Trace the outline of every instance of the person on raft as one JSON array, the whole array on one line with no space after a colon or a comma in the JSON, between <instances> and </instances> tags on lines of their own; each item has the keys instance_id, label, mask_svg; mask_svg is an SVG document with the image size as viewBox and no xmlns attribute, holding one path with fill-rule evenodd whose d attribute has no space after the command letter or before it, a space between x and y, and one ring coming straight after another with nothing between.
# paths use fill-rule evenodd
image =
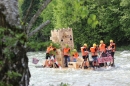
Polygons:
<instances>
[{"instance_id":1,"label":"person on raft","mask_svg":"<svg viewBox=\"0 0 130 86\"><path fill-rule=\"evenodd\" d=\"M54 63L55 57L56 52L57 54L56 49L51 42L50 44L47 48L46 53L46 59L45 63L43 67L48 67L52 68Z\"/></svg>"},{"instance_id":2,"label":"person on raft","mask_svg":"<svg viewBox=\"0 0 130 86\"><path fill-rule=\"evenodd\" d=\"M92 47L90 49L91 54L93 61L92 60L92 65L94 69L97 67L98 67L98 63L97 59L98 55L98 48L96 44L94 43Z\"/></svg>"},{"instance_id":3,"label":"person on raft","mask_svg":"<svg viewBox=\"0 0 130 86\"><path fill-rule=\"evenodd\" d=\"M102 39L100 42L99 49L99 51L100 55L104 57L103 54L106 53L106 49L107 47L105 43L104 43Z\"/></svg>"},{"instance_id":4,"label":"person on raft","mask_svg":"<svg viewBox=\"0 0 130 86\"><path fill-rule=\"evenodd\" d=\"M112 49L111 56L113 57L113 61L111 65L111 66L115 66L114 61L114 56L116 48L116 44L112 41L114 40L110 40L110 45Z\"/></svg>"},{"instance_id":5,"label":"person on raft","mask_svg":"<svg viewBox=\"0 0 130 86\"><path fill-rule=\"evenodd\" d=\"M55 56L57 53L56 48L54 46L53 48L50 52L50 67L51 69L54 65L54 67L58 67L58 65L54 62L56 62L55 59L56 61Z\"/></svg>"},{"instance_id":6,"label":"person on raft","mask_svg":"<svg viewBox=\"0 0 130 86\"><path fill-rule=\"evenodd\" d=\"M107 56L111 55L112 49L113 48L109 45L106 50L106 52Z\"/></svg>"},{"instance_id":7,"label":"person on raft","mask_svg":"<svg viewBox=\"0 0 130 86\"><path fill-rule=\"evenodd\" d=\"M51 58L50 55L50 51L53 50L52 43L49 43L51 44L47 47L46 52L46 60L44 66L44 67L48 67L49 66L48 63L49 58Z\"/></svg>"},{"instance_id":8,"label":"person on raft","mask_svg":"<svg viewBox=\"0 0 130 86\"><path fill-rule=\"evenodd\" d=\"M112 58L111 54L112 50L112 47L109 45L106 50L106 53L107 57L111 56ZM111 63L110 61L108 66L111 66L113 62L112 60Z\"/></svg>"},{"instance_id":9,"label":"person on raft","mask_svg":"<svg viewBox=\"0 0 130 86\"><path fill-rule=\"evenodd\" d=\"M65 67L68 67L68 62L70 62L70 49L67 43L65 46L65 48L63 48L63 53L64 57L65 61L64 59L65 63L64 61Z\"/></svg>"},{"instance_id":10,"label":"person on raft","mask_svg":"<svg viewBox=\"0 0 130 86\"><path fill-rule=\"evenodd\" d=\"M81 48L82 57L84 60L83 65L82 63L82 68L83 66L85 70L86 69L89 67L89 55L88 57L89 53L87 48L87 44L85 43Z\"/></svg>"},{"instance_id":11,"label":"person on raft","mask_svg":"<svg viewBox=\"0 0 130 86\"><path fill-rule=\"evenodd\" d=\"M77 62L77 57L78 59L79 55L76 49L73 49L72 54L73 58L73 62Z\"/></svg>"},{"instance_id":12,"label":"person on raft","mask_svg":"<svg viewBox=\"0 0 130 86\"><path fill-rule=\"evenodd\" d=\"M106 57L106 50L107 46L106 45L103 41L104 40L100 40L99 51L100 57ZM100 63L100 65L99 63L100 67L106 66L108 64L104 63Z\"/></svg>"}]
</instances>

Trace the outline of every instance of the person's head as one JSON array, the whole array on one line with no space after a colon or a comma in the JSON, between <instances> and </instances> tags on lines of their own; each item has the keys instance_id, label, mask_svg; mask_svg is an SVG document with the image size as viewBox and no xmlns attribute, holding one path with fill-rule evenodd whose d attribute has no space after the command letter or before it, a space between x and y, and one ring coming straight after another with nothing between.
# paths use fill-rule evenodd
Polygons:
<instances>
[{"instance_id":1,"label":"person's head","mask_svg":"<svg viewBox=\"0 0 130 86\"><path fill-rule=\"evenodd\" d=\"M110 43L113 43L113 40L110 40Z\"/></svg>"},{"instance_id":2,"label":"person's head","mask_svg":"<svg viewBox=\"0 0 130 86\"><path fill-rule=\"evenodd\" d=\"M97 46L95 42L93 45L93 47L96 47Z\"/></svg>"},{"instance_id":3,"label":"person's head","mask_svg":"<svg viewBox=\"0 0 130 86\"><path fill-rule=\"evenodd\" d=\"M67 48L69 48L69 45L67 44L64 46Z\"/></svg>"},{"instance_id":4,"label":"person's head","mask_svg":"<svg viewBox=\"0 0 130 86\"><path fill-rule=\"evenodd\" d=\"M73 52L77 52L77 50L75 49L73 49Z\"/></svg>"},{"instance_id":5,"label":"person's head","mask_svg":"<svg viewBox=\"0 0 130 86\"><path fill-rule=\"evenodd\" d=\"M104 43L103 40L100 40L100 44L103 44Z\"/></svg>"},{"instance_id":6,"label":"person's head","mask_svg":"<svg viewBox=\"0 0 130 86\"><path fill-rule=\"evenodd\" d=\"M50 44L51 48L53 45L51 42Z\"/></svg>"},{"instance_id":7,"label":"person's head","mask_svg":"<svg viewBox=\"0 0 130 86\"><path fill-rule=\"evenodd\" d=\"M86 42L83 46L86 47L87 47L87 46Z\"/></svg>"}]
</instances>

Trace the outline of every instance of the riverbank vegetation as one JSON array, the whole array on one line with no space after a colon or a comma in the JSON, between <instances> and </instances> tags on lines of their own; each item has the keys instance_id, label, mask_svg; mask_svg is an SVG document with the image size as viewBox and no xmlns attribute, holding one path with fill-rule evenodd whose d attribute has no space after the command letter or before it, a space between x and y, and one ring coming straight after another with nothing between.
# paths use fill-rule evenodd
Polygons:
<instances>
[{"instance_id":1,"label":"riverbank vegetation","mask_svg":"<svg viewBox=\"0 0 130 86\"><path fill-rule=\"evenodd\" d=\"M119 51L130 50L130 45L126 46L122 46L116 48L118 49L115 50Z\"/></svg>"},{"instance_id":2,"label":"riverbank vegetation","mask_svg":"<svg viewBox=\"0 0 130 86\"><path fill-rule=\"evenodd\" d=\"M35 24L33 24L33 28L37 27L40 23L41 21L46 22L44 21L50 20L51 22L49 25L42 30L38 32L35 36L31 37L29 40L30 43L36 42L38 44L32 49L40 50L41 48L44 50L47 48L43 47L45 43L46 42L50 41L50 31L54 29L65 28L71 27L73 29L73 33L74 37L75 48L79 49L83 44L83 43L87 43L89 47L92 46L93 43L95 43L99 44L99 41L102 40L108 45L110 39L113 39L116 44L116 47L119 47L118 50L122 50L129 49L129 47L124 47L127 46L128 46L130 42L130 24L129 26L130 20L130 9L129 11L130 5L130 1L128 0L81 0L53 0L48 6L42 13ZM25 1L27 0L20 0L20 4L21 14L25 14L26 11L25 10L30 6L26 4L28 3L31 3L31 0ZM36 5L33 6L32 11L29 13L30 19L40 5L40 3L43 1L38 0L34 0L34 1ZM21 17L23 16L25 15L21 15ZM123 47L120 46L125 46Z\"/></svg>"}]
</instances>

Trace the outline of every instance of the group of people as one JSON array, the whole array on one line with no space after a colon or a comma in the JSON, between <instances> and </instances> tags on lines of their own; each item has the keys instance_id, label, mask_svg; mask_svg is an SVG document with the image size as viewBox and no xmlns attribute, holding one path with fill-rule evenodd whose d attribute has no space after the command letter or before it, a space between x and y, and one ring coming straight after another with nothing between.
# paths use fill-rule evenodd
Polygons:
<instances>
[{"instance_id":1,"label":"group of people","mask_svg":"<svg viewBox=\"0 0 130 86\"><path fill-rule=\"evenodd\" d=\"M113 40L110 40L110 42L109 46L106 46L106 45L103 41L102 39L100 42L100 45L99 46L94 43L93 46L88 49L88 48L87 44L85 44L81 47L81 51L82 57L84 61L83 60L82 68L83 66L85 70L85 68L94 67L92 68L97 67L101 67L107 65L114 66L114 55L116 47L115 42L114 44ZM66 46L64 47L62 51L63 53L65 67L68 67L68 62L70 62L70 60L74 62L76 62L77 58L79 58L79 55L76 49L71 50L71 49L66 43ZM46 54L46 60L45 64L49 64L48 63L50 64L46 66L52 67L52 64L55 64L57 68L58 66L59 68L59 66L55 60L55 56L52 52L51 54L52 51L56 52L56 48L53 47L51 43L50 45L47 49ZM107 55L111 55L113 59L112 63L111 61L110 64L105 63L101 64L101 62L99 65L97 58L100 57L106 57ZM89 54L90 54L92 58L92 62L89 58ZM69 58L72 56L72 59ZM50 60L47 59L52 59Z\"/></svg>"},{"instance_id":2,"label":"group of people","mask_svg":"<svg viewBox=\"0 0 130 86\"><path fill-rule=\"evenodd\" d=\"M84 60L83 66L85 67L83 68L94 67L95 68L96 67L100 67L109 65L110 66L114 66L114 55L116 47L114 42L112 41L114 40L110 40L110 42L109 46L106 46L106 45L103 41L102 39L100 42L100 45L99 46L94 43L92 47L88 50L87 48L87 44L84 44L83 47L81 47L82 56ZM103 57L101 58L109 56L111 55L112 59L113 59L112 62L108 63L110 64L104 63L98 63L98 57ZM90 54L93 60L91 62L89 59L89 51L90 53ZM89 65L87 65L88 63L89 61Z\"/></svg>"}]
</instances>

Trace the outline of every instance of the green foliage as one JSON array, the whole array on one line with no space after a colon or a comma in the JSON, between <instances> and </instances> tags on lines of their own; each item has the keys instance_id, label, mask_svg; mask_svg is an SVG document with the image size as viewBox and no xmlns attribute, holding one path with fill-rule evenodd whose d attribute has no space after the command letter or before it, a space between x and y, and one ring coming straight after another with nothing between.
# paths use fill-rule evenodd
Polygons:
<instances>
[{"instance_id":1,"label":"green foliage","mask_svg":"<svg viewBox=\"0 0 130 86\"><path fill-rule=\"evenodd\" d=\"M54 43L50 41L44 42L39 42L41 43L37 42L32 42L34 41L30 42L27 42L28 49L29 48L37 51L40 50L46 50L46 46L47 48L50 44L51 42L53 45L53 47L57 48L55 49L60 49L61 47L59 43Z\"/></svg>"},{"instance_id":2,"label":"green foliage","mask_svg":"<svg viewBox=\"0 0 130 86\"><path fill-rule=\"evenodd\" d=\"M36 12L41 5L41 1L39 0L34 0L32 4L32 6L30 10L29 14L27 18L27 22L29 22L32 17ZM18 1L23 5L21 5L22 15L22 19L26 14L32 0L25 0L21 1L22 0ZM40 21L35 21L38 22Z\"/></svg>"},{"instance_id":3,"label":"green foliage","mask_svg":"<svg viewBox=\"0 0 130 86\"><path fill-rule=\"evenodd\" d=\"M25 25L28 25L29 22L33 16L37 11L41 5L42 2L44 2L44 0L33 0L32 6L29 13L27 19L26 17L26 21L27 21ZM37 44L38 42L41 43L41 40L43 40L43 35L40 33L44 31L39 31L39 32L35 34L36 35L28 39L28 42L31 42L32 46L32 47L37 50L41 48L38 48L43 45L41 44ZM21 9L22 11L21 15L23 16L21 16L23 20L27 12L27 10L29 7L32 0L22 0L24 1L19 1L21 4ZM32 30L31 28L30 32L40 25L43 21L43 17L39 16L35 23L33 25ZM33 44L34 44L35 41L36 43L38 46L34 46L36 47L34 48ZM22 24L24 24L24 21L21 21ZM23 42L22 40L21 42Z\"/></svg>"},{"instance_id":4,"label":"green foliage","mask_svg":"<svg viewBox=\"0 0 130 86\"><path fill-rule=\"evenodd\" d=\"M3 38L4 34L5 28L0 27L0 35L1 33L0 38L0 46L2 44L2 40L1 39Z\"/></svg>"},{"instance_id":5,"label":"green foliage","mask_svg":"<svg viewBox=\"0 0 130 86\"><path fill-rule=\"evenodd\" d=\"M3 52L6 56L8 58L10 58L10 53L11 55L10 50L9 48L5 48Z\"/></svg>"},{"instance_id":6,"label":"green foliage","mask_svg":"<svg viewBox=\"0 0 130 86\"><path fill-rule=\"evenodd\" d=\"M0 61L0 65L3 65L3 61Z\"/></svg>"},{"instance_id":7,"label":"green foliage","mask_svg":"<svg viewBox=\"0 0 130 86\"><path fill-rule=\"evenodd\" d=\"M20 77L18 76L22 76L22 75L16 72L12 71L8 71L7 74L7 75L10 79Z\"/></svg>"},{"instance_id":8,"label":"green foliage","mask_svg":"<svg viewBox=\"0 0 130 86\"><path fill-rule=\"evenodd\" d=\"M54 5L53 8L53 18L54 16L53 20L52 20L55 27L53 28L66 28L75 22L79 21L81 19L86 18L88 14L88 10L86 6L83 5L84 1L74 0L70 1L70 0L63 1L65 0L57 0L56 3L55 7Z\"/></svg>"},{"instance_id":9,"label":"green foliage","mask_svg":"<svg viewBox=\"0 0 130 86\"><path fill-rule=\"evenodd\" d=\"M46 50L46 49L50 44L51 42L53 46L54 47L57 49L60 49L61 47L59 43L55 43L51 41L43 42L35 42L31 41L33 42L27 42L28 49L30 50L30 49L38 51L39 50Z\"/></svg>"},{"instance_id":10,"label":"green foliage","mask_svg":"<svg viewBox=\"0 0 130 86\"><path fill-rule=\"evenodd\" d=\"M49 44L47 42L43 42L39 43L40 42L35 42L31 41L33 42L27 42L27 45L29 49L32 49L37 51L41 49L44 50L46 50L46 46Z\"/></svg>"},{"instance_id":11,"label":"green foliage","mask_svg":"<svg viewBox=\"0 0 130 86\"><path fill-rule=\"evenodd\" d=\"M62 28L66 28L71 27L73 30L74 39L75 47L76 49L80 49L81 46L85 43L87 43L89 47L91 47L93 43L99 44L100 39L101 40L104 40L105 43L108 44L110 39L113 39L116 43L119 46L124 45L128 45L130 41L130 17L130 1L128 0L52 0L52 1L42 13L40 17L42 17L42 21L45 22L46 20L50 20L51 22L49 26L42 30L29 40L29 41L38 43L46 42L50 40L50 31L55 28L57 29ZM28 5L25 6L24 4L24 9L28 9L27 8ZM35 46L34 50L35 49L36 49L41 46ZM40 20L36 23L40 24ZM27 1L28 4L30 1ZM36 3L38 3L37 0Z\"/></svg>"},{"instance_id":12,"label":"green foliage","mask_svg":"<svg viewBox=\"0 0 130 86\"><path fill-rule=\"evenodd\" d=\"M70 49L70 56L74 56L72 55L77 51L75 51L72 49Z\"/></svg>"},{"instance_id":13,"label":"green foliage","mask_svg":"<svg viewBox=\"0 0 130 86\"><path fill-rule=\"evenodd\" d=\"M92 14L90 14L90 16L87 21L88 24L92 26L92 28L95 28L98 23L98 20L96 19L96 15Z\"/></svg>"},{"instance_id":14,"label":"green foliage","mask_svg":"<svg viewBox=\"0 0 130 86\"><path fill-rule=\"evenodd\" d=\"M19 10L20 16L21 18L22 16L22 12L21 5L22 5L24 0L19 0L18 3Z\"/></svg>"},{"instance_id":15,"label":"green foliage","mask_svg":"<svg viewBox=\"0 0 130 86\"><path fill-rule=\"evenodd\" d=\"M52 42L52 46L57 49L60 49L61 47L59 43L56 43Z\"/></svg>"},{"instance_id":16,"label":"green foliage","mask_svg":"<svg viewBox=\"0 0 130 86\"><path fill-rule=\"evenodd\" d=\"M5 83L0 81L0 86L5 86Z\"/></svg>"},{"instance_id":17,"label":"green foliage","mask_svg":"<svg viewBox=\"0 0 130 86\"><path fill-rule=\"evenodd\" d=\"M52 50L51 52L50 50L50 55L56 55L57 53L57 52Z\"/></svg>"},{"instance_id":18,"label":"green foliage","mask_svg":"<svg viewBox=\"0 0 130 86\"><path fill-rule=\"evenodd\" d=\"M60 82L62 83L58 86L71 86L67 83Z\"/></svg>"},{"instance_id":19,"label":"green foliage","mask_svg":"<svg viewBox=\"0 0 130 86\"><path fill-rule=\"evenodd\" d=\"M3 45L4 43L5 47L6 45L7 47L3 49L3 54L5 54L6 58L10 59L12 59L10 58L14 56L13 49L17 47L16 46L18 42L18 40L21 44L25 44L24 43L26 39L26 37L25 33L20 33L22 34L18 33L17 34L12 31L11 29L7 28L0 28L4 30L0 30L4 33L8 33L6 32L10 33L10 36L4 35L5 34L1 35L1 39L5 38L4 39ZM2 40L0 43L1 44L2 44Z\"/></svg>"},{"instance_id":20,"label":"green foliage","mask_svg":"<svg viewBox=\"0 0 130 86\"><path fill-rule=\"evenodd\" d=\"M0 28L0 34L4 34L3 33L5 30L5 28L1 27Z\"/></svg>"},{"instance_id":21,"label":"green foliage","mask_svg":"<svg viewBox=\"0 0 130 86\"><path fill-rule=\"evenodd\" d=\"M13 85L5 83L5 82L0 81L0 86L13 86Z\"/></svg>"},{"instance_id":22,"label":"green foliage","mask_svg":"<svg viewBox=\"0 0 130 86\"><path fill-rule=\"evenodd\" d=\"M3 65L3 61L0 61L0 72L1 70L1 69Z\"/></svg>"},{"instance_id":23,"label":"green foliage","mask_svg":"<svg viewBox=\"0 0 130 86\"><path fill-rule=\"evenodd\" d=\"M125 46L116 47L116 50L119 51L130 50L130 45L123 45Z\"/></svg>"}]
</instances>

